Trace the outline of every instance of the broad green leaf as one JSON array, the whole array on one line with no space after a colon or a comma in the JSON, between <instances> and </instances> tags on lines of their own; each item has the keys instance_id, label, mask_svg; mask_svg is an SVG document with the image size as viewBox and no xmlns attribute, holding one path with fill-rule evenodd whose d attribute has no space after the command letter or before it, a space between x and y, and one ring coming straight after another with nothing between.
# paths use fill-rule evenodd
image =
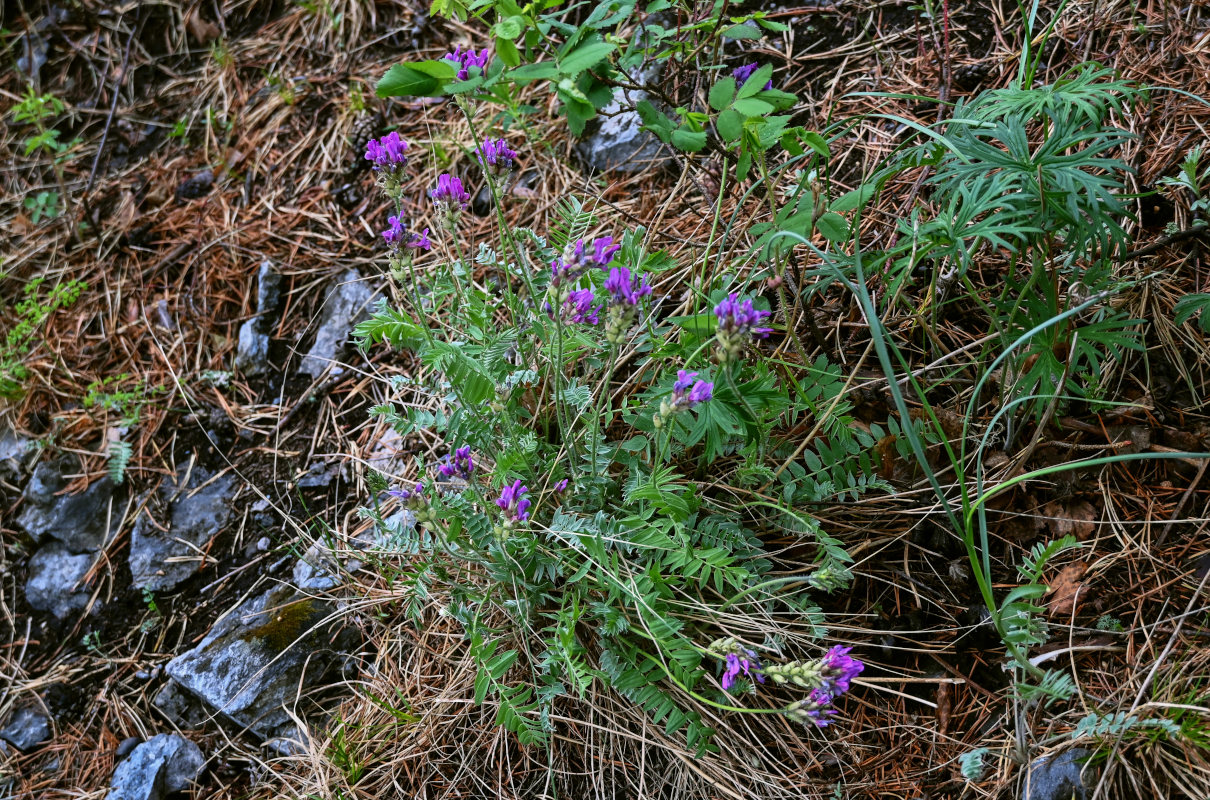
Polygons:
<instances>
[{"instance_id":1,"label":"broad green leaf","mask_svg":"<svg viewBox=\"0 0 1210 800\"><path fill-rule=\"evenodd\" d=\"M830 210L839 213L847 212L864 206L873 195L876 187L872 183L863 185L858 188L843 195L831 204Z\"/></svg>"},{"instance_id":2,"label":"broad green leaf","mask_svg":"<svg viewBox=\"0 0 1210 800\"><path fill-rule=\"evenodd\" d=\"M707 136L705 131L694 131L684 127L680 127L673 131L671 135L672 144L682 150L690 152L697 152L703 149L706 144Z\"/></svg>"},{"instance_id":3,"label":"broad green leaf","mask_svg":"<svg viewBox=\"0 0 1210 800\"><path fill-rule=\"evenodd\" d=\"M816 226L820 233L830 241L838 243L846 241L849 235L849 226L844 217L828 211L816 221Z\"/></svg>"},{"instance_id":4,"label":"broad green leaf","mask_svg":"<svg viewBox=\"0 0 1210 800\"><path fill-rule=\"evenodd\" d=\"M559 69L562 74L569 75L575 75L597 64L617 49L615 44L598 41L590 41L580 45L559 59Z\"/></svg>"},{"instance_id":5,"label":"broad green leaf","mask_svg":"<svg viewBox=\"0 0 1210 800\"><path fill-rule=\"evenodd\" d=\"M740 24L733 26L722 32L721 36L727 39L740 40L747 39L747 40L763 38L763 33L757 28L748 24Z\"/></svg>"},{"instance_id":6,"label":"broad green leaf","mask_svg":"<svg viewBox=\"0 0 1210 800\"><path fill-rule=\"evenodd\" d=\"M493 26L492 32L496 37L512 41L516 39L520 36L524 29L525 18L518 15L514 15L502 19Z\"/></svg>"},{"instance_id":7,"label":"broad green leaf","mask_svg":"<svg viewBox=\"0 0 1210 800\"><path fill-rule=\"evenodd\" d=\"M522 84L538 80L549 80L555 78L559 73L557 64L552 61L542 61L537 63L527 64L511 69L507 74L508 78L515 83Z\"/></svg>"},{"instance_id":8,"label":"broad green leaf","mask_svg":"<svg viewBox=\"0 0 1210 800\"><path fill-rule=\"evenodd\" d=\"M773 106L761 100L753 98L742 98L736 100L732 106L736 111L749 117L756 117L763 116L772 112L775 110Z\"/></svg>"},{"instance_id":9,"label":"broad green leaf","mask_svg":"<svg viewBox=\"0 0 1210 800\"><path fill-rule=\"evenodd\" d=\"M727 107L733 101L736 91L736 82L734 77L726 77L713 85L710 90L708 99L711 107L716 111L721 111Z\"/></svg>"},{"instance_id":10,"label":"broad green leaf","mask_svg":"<svg viewBox=\"0 0 1210 800\"><path fill-rule=\"evenodd\" d=\"M722 139L727 142L735 142L742 136L744 119L743 115L733 109L726 109L717 116L716 125L719 134Z\"/></svg>"},{"instance_id":11,"label":"broad green leaf","mask_svg":"<svg viewBox=\"0 0 1210 800\"><path fill-rule=\"evenodd\" d=\"M513 42L507 38L496 37L495 42L495 50L501 61L508 67L518 67L521 62L520 54Z\"/></svg>"},{"instance_id":12,"label":"broad green leaf","mask_svg":"<svg viewBox=\"0 0 1210 800\"><path fill-rule=\"evenodd\" d=\"M440 96L443 92L444 86L456 78L457 70L451 61L442 59L408 64L399 64L392 66L377 84L376 92L379 97L401 97L414 96L425 97Z\"/></svg>"},{"instance_id":13,"label":"broad green leaf","mask_svg":"<svg viewBox=\"0 0 1210 800\"><path fill-rule=\"evenodd\" d=\"M809 131L805 131L800 136L801 140L824 159L828 159L831 157L830 150L824 137L817 132Z\"/></svg>"}]
</instances>

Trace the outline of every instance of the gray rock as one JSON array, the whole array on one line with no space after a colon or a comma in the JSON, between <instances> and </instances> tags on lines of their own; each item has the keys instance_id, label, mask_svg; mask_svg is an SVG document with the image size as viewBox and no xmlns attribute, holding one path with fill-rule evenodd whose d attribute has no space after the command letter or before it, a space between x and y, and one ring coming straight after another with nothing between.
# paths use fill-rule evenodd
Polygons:
<instances>
[{"instance_id":1,"label":"gray rock","mask_svg":"<svg viewBox=\"0 0 1210 800\"><path fill-rule=\"evenodd\" d=\"M50 612L61 621L86 607L90 596L90 591L79 586L95 559L93 554L73 554L63 545L57 542L51 542L39 549L30 559L28 566L29 576L26 585L26 596L30 606L40 611Z\"/></svg>"},{"instance_id":2,"label":"gray rock","mask_svg":"<svg viewBox=\"0 0 1210 800\"><path fill-rule=\"evenodd\" d=\"M61 541L73 553L94 552L101 549L108 539L107 520L115 533L120 524L121 510L115 503L111 513L110 502L114 495L114 486L108 478L95 481L85 492L69 495L57 495L67 484L58 466L44 462L37 466L25 490L23 508L16 521L38 544L48 537Z\"/></svg>"},{"instance_id":3,"label":"gray rock","mask_svg":"<svg viewBox=\"0 0 1210 800\"><path fill-rule=\"evenodd\" d=\"M248 600L220 620L197 647L175 658L166 667L167 674L191 694L238 724L265 738L280 736L293 726L286 708L293 708L298 694L317 684L337 660L339 652L352 646L355 636L349 629L335 630L325 621L333 611L329 604L306 597L289 586L280 586Z\"/></svg>"},{"instance_id":4,"label":"gray rock","mask_svg":"<svg viewBox=\"0 0 1210 800\"><path fill-rule=\"evenodd\" d=\"M259 317L267 325L265 316L276 310L280 300L282 277L276 270L269 259L264 259L260 265L258 273L258 302L257 309Z\"/></svg>"},{"instance_id":5,"label":"gray rock","mask_svg":"<svg viewBox=\"0 0 1210 800\"><path fill-rule=\"evenodd\" d=\"M675 159L674 151L650 132L642 129L642 121L634 106L648 97L648 91L630 90L619 87L614 92L613 99L602 111L602 121L598 129L576 148L588 166L600 171L634 172L659 168L673 163ZM637 85L650 85L651 81L658 79L658 74L649 71L631 75Z\"/></svg>"},{"instance_id":6,"label":"gray rock","mask_svg":"<svg viewBox=\"0 0 1210 800\"><path fill-rule=\"evenodd\" d=\"M31 440L19 436L12 430L6 427L0 427L0 481L6 481L16 484L23 478L31 451Z\"/></svg>"},{"instance_id":7,"label":"gray rock","mask_svg":"<svg viewBox=\"0 0 1210 800\"><path fill-rule=\"evenodd\" d=\"M239 329L237 350L234 363L235 368L246 376L251 377L263 375L267 371L270 340L269 334L260 332L259 319L253 318L244 322Z\"/></svg>"},{"instance_id":8,"label":"gray rock","mask_svg":"<svg viewBox=\"0 0 1210 800\"><path fill-rule=\"evenodd\" d=\"M107 800L161 800L169 794L186 790L194 783L201 771L205 760L197 745L177 734L159 734L134 748L130 756L119 764L114 774Z\"/></svg>"},{"instance_id":9,"label":"gray rock","mask_svg":"<svg viewBox=\"0 0 1210 800\"><path fill-rule=\"evenodd\" d=\"M243 323L240 327L235 367L248 377L263 375L267 370L270 341L271 315L276 309L280 301L281 276L274 268L271 261L267 259L261 263L258 274L257 312L255 316Z\"/></svg>"},{"instance_id":10,"label":"gray rock","mask_svg":"<svg viewBox=\"0 0 1210 800\"><path fill-rule=\"evenodd\" d=\"M311 592L325 591L334 588L340 584L339 568L334 559L325 553L325 548L319 545L313 545L295 565L292 575L294 585L301 589Z\"/></svg>"},{"instance_id":11,"label":"gray rock","mask_svg":"<svg viewBox=\"0 0 1210 800\"><path fill-rule=\"evenodd\" d=\"M202 564L200 553L206 546L228 523L232 514L230 503L237 489L237 481L233 475L225 474L211 481L212 473L196 465L189 475L189 485L182 490L166 483L159 489L165 510L160 514L166 523L167 531L161 529L146 513L140 516L133 529L129 561L135 587L161 591L173 588L196 573ZM185 479L187 467L182 465L177 476L178 482Z\"/></svg>"},{"instance_id":12,"label":"gray rock","mask_svg":"<svg viewBox=\"0 0 1210 800\"><path fill-rule=\"evenodd\" d=\"M152 704L162 712L167 718L178 726L185 729L194 729L200 727L208 721L209 716L199 700L186 692L176 683L170 680L164 686L153 698Z\"/></svg>"},{"instance_id":13,"label":"gray rock","mask_svg":"<svg viewBox=\"0 0 1210 800\"><path fill-rule=\"evenodd\" d=\"M360 273L355 269L350 269L339 278L335 286L330 289L325 300L314 344L304 357L299 367L300 371L314 377L322 375L328 367L342 352L356 323L367 314L370 303L374 295L373 290L361 280Z\"/></svg>"},{"instance_id":14,"label":"gray rock","mask_svg":"<svg viewBox=\"0 0 1210 800\"><path fill-rule=\"evenodd\" d=\"M47 740L51 737L51 727L49 717L39 709L27 707L19 710L12 716L9 722L0 732L0 738L8 742L23 751L28 751Z\"/></svg>"},{"instance_id":15,"label":"gray rock","mask_svg":"<svg viewBox=\"0 0 1210 800\"><path fill-rule=\"evenodd\" d=\"M1046 756L1038 759L1030 766L1022 796L1026 800L1085 800L1088 795L1088 789L1092 784L1083 777L1084 762L1091 754L1089 750L1082 748L1074 748L1053 756Z\"/></svg>"},{"instance_id":16,"label":"gray rock","mask_svg":"<svg viewBox=\"0 0 1210 800\"><path fill-rule=\"evenodd\" d=\"M326 464L320 460L309 465L308 470L298 479L297 486L301 488L323 488L331 484L333 480L342 477L341 465L337 462Z\"/></svg>"},{"instance_id":17,"label":"gray rock","mask_svg":"<svg viewBox=\"0 0 1210 800\"><path fill-rule=\"evenodd\" d=\"M383 520L383 526L374 528L375 546L379 549L387 552L414 554L418 552L415 515L411 510L402 509Z\"/></svg>"},{"instance_id":18,"label":"gray rock","mask_svg":"<svg viewBox=\"0 0 1210 800\"><path fill-rule=\"evenodd\" d=\"M116 758L123 759L130 755L133 751L142 741L141 737L133 736L122 740L115 750Z\"/></svg>"}]
</instances>

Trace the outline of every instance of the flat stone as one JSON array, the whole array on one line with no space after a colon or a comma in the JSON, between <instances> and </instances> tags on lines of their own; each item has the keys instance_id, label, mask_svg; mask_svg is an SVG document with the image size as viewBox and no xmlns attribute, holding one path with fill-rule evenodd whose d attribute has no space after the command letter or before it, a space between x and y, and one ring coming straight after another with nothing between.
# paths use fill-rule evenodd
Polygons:
<instances>
[{"instance_id":1,"label":"flat stone","mask_svg":"<svg viewBox=\"0 0 1210 800\"><path fill-rule=\"evenodd\" d=\"M50 738L51 734L50 718L37 708L28 707L19 710L14 713L9 722L0 732L0 737L22 751L28 751Z\"/></svg>"},{"instance_id":2,"label":"flat stone","mask_svg":"<svg viewBox=\"0 0 1210 800\"><path fill-rule=\"evenodd\" d=\"M329 604L309 598L288 586L279 586L248 600L220 620L197 646L167 664L166 673L186 690L234 722L267 739L283 735L293 725L286 708L293 708L300 693L317 684L335 663L341 652L352 646L356 635L346 628L335 632L326 620L334 610Z\"/></svg>"},{"instance_id":3,"label":"flat stone","mask_svg":"<svg viewBox=\"0 0 1210 800\"><path fill-rule=\"evenodd\" d=\"M270 341L269 335L259 331L258 319L253 318L244 322L239 329L237 350L234 362L235 368L246 376L253 377L263 375L267 370Z\"/></svg>"},{"instance_id":4,"label":"flat stone","mask_svg":"<svg viewBox=\"0 0 1210 800\"><path fill-rule=\"evenodd\" d=\"M368 311L374 292L362 279L357 269L350 269L340 277L326 295L314 344L304 357L299 367L300 371L313 377L319 377L343 352L353 328L361 318L368 316Z\"/></svg>"},{"instance_id":5,"label":"flat stone","mask_svg":"<svg viewBox=\"0 0 1210 800\"><path fill-rule=\"evenodd\" d=\"M102 548L108 539L107 519L115 532L120 523L121 510L115 502L111 515L110 502L114 495L114 484L107 478L96 481L84 492L67 495L56 495L68 484L58 465L44 462L37 466L24 492L24 503L16 522L39 544L48 537L59 540L73 553L96 552Z\"/></svg>"},{"instance_id":6,"label":"flat stone","mask_svg":"<svg viewBox=\"0 0 1210 800\"><path fill-rule=\"evenodd\" d=\"M195 782L203 767L205 760L199 746L177 734L159 734L134 748L130 756L119 764L114 774L107 800L161 800L170 794L185 791Z\"/></svg>"},{"instance_id":7,"label":"flat stone","mask_svg":"<svg viewBox=\"0 0 1210 800\"><path fill-rule=\"evenodd\" d=\"M1022 797L1026 800L1087 800L1089 784L1083 777L1084 761L1092 754L1086 748L1074 748L1053 756L1046 756L1038 759L1030 765Z\"/></svg>"},{"instance_id":8,"label":"flat stone","mask_svg":"<svg viewBox=\"0 0 1210 800\"><path fill-rule=\"evenodd\" d=\"M257 309L256 316L244 322L239 330L237 351L234 364L236 368L246 376L253 377L262 375L267 371L271 323L270 316L280 302L281 275L275 270L271 261L267 259L260 264L258 275Z\"/></svg>"},{"instance_id":9,"label":"flat stone","mask_svg":"<svg viewBox=\"0 0 1210 800\"><path fill-rule=\"evenodd\" d=\"M50 542L39 549L30 559L28 566L29 576L26 585L26 598L32 608L51 613L61 621L85 608L89 602L90 591L80 585L93 563L94 554L73 554L62 543Z\"/></svg>"},{"instance_id":10,"label":"flat stone","mask_svg":"<svg viewBox=\"0 0 1210 800\"><path fill-rule=\"evenodd\" d=\"M171 721L178 726L185 729L194 729L200 727L207 722L209 717L200 701L182 689L175 681L169 680L152 700L152 704L158 709Z\"/></svg>"},{"instance_id":11,"label":"flat stone","mask_svg":"<svg viewBox=\"0 0 1210 800\"><path fill-rule=\"evenodd\" d=\"M580 156L588 166L601 171L634 172L661 168L676 161L674 152L651 132L642 129L642 121L634 106L648 97L648 91L619 88L614 91L613 99L602 111L602 122L597 130L577 146ZM630 76L637 85L648 85L659 76L655 72L647 71Z\"/></svg>"},{"instance_id":12,"label":"flat stone","mask_svg":"<svg viewBox=\"0 0 1210 800\"><path fill-rule=\"evenodd\" d=\"M23 437L18 436L12 429L0 425L0 481L7 481L17 485L24 476L31 451L32 441Z\"/></svg>"},{"instance_id":13,"label":"flat stone","mask_svg":"<svg viewBox=\"0 0 1210 800\"><path fill-rule=\"evenodd\" d=\"M225 474L211 481L212 473L196 465L188 476L189 484L182 492L178 490L179 482L185 480L187 467L182 465L177 475L178 486L166 483L159 488L163 508L158 514L166 523L167 530L161 530L148 515L149 511L140 516L133 529L129 561L135 587L157 591L172 589L198 572L202 563L200 554L214 537L229 523L232 513L230 503L237 489L237 481L233 475Z\"/></svg>"},{"instance_id":14,"label":"flat stone","mask_svg":"<svg viewBox=\"0 0 1210 800\"><path fill-rule=\"evenodd\" d=\"M258 301L257 309L259 317L263 322L266 315L276 310L280 301L282 277L274 267L272 261L266 259L259 265L258 276L258 291L257 295Z\"/></svg>"}]
</instances>

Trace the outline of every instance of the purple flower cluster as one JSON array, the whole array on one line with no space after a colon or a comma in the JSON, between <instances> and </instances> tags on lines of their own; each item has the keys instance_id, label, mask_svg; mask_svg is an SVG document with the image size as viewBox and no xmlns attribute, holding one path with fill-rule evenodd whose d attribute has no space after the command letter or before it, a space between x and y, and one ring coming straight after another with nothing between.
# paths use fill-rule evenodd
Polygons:
<instances>
[{"instance_id":1,"label":"purple flower cluster","mask_svg":"<svg viewBox=\"0 0 1210 800\"><path fill-rule=\"evenodd\" d=\"M468 79L470 66L485 68L488 61L488 49L484 48L478 55L472 48L463 53L460 45L454 51L445 55L444 59L459 65L459 69L456 76L459 81L464 81Z\"/></svg>"},{"instance_id":2,"label":"purple flower cluster","mask_svg":"<svg viewBox=\"0 0 1210 800\"><path fill-rule=\"evenodd\" d=\"M621 345L638 314L638 304L641 298L651 294L653 290L645 275L640 282L627 267L613 267L603 286L610 295L609 307L605 329L606 340L611 344Z\"/></svg>"},{"instance_id":3,"label":"purple flower cluster","mask_svg":"<svg viewBox=\"0 0 1210 800\"><path fill-rule=\"evenodd\" d=\"M555 484L554 489L555 493L561 494L568 488L569 484L569 479L565 478Z\"/></svg>"},{"instance_id":4,"label":"purple flower cluster","mask_svg":"<svg viewBox=\"0 0 1210 800\"><path fill-rule=\"evenodd\" d=\"M627 305L631 307L637 306L640 298L651 294L653 290L646 277L642 278L641 282L637 281L628 268L624 267L615 267L610 270L609 276L604 283L604 288L610 293L611 305Z\"/></svg>"},{"instance_id":5,"label":"purple flower cluster","mask_svg":"<svg viewBox=\"0 0 1210 800\"><path fill-rule=\"evenodd\" d=\"M471 455L471 446L465 446L455 450L452 458L446 456L444 462L438 466L438 473L447 478L457 477L463 480L469 481L475 469L475 465Z\"/></svg>"},{"instance_id":6,"label":"purple flower cluster","mask_svg":"<svg viewBox=\"0 0 1210 800\"><path fill-rule=\"evenodd\" d=\"M494 502L503 511L507 523L523 522L529 519L530 499L521 497L530 490L517 479L512 485L506 486L502 489L500 497Z\"/></svg>"},{"instance_id":7,"label":"purple flower cluster","mask_svg":"<svg viewBox=\"0 0 1210 800\"><path fill-rule=\"evenodd\" d=\"M422 232L418 234L414 232L410 234L409 238L406 243L406 247L423 250L431 250L432 244L429 238L429 228L427 226Z\"/></svg>"},{"instance_id":8,"label":"purple flower cluster","mask_svg":"<svg viewBox=\"0 0 1210 800\"><path fill-rule=\"evenodd\" d=\"M732 293L713 309L718 322L716 335L719 345L719 361L724 363L740 354L750 338L765 338L773 329L759 326L763 319L770 316L770 312L754 309L750 298L740 302L737 293Z\"/></svg>"},{"instance_id":9,"label":"purple flower cluster","mask_svg":"<svg viewBox=\"0 0 1210 800\"><path fill-rule=\"evenodd\" d=\"M613 237L600 237L593 241L591 253L585 253L585 242L581 239L563 249L562 257L551 262L551 286L557 289L573 284L589 267L595 266L606 270L621 245L613 245Z\"/></svg>"},{"instance_id":10,"label":"purple flower cluster","mask_svg":"<svg viewBox=\"0 0 1210 800\"><path fill-rule=\"evenodd\" d=\"M721 680L721 684L724 691L730 691L736 680L741 674L747 677L753 678L763 684L766 678L760 673L761 665L755 652L746 648L738 648L726 654L724 673Z\"/></svg>"},{"instance_id":11,"label":"purple flower cluster","mask_svg":"<svg viewBox=\"0 0 1210 800\"><path fill-rule=\"evenodd\" d=\"M419 482L412 488L399 488L386 491L385 494L400 500L406 505L410 505L414 503L418 500L423 501L425 488L423 483Z\"/></svg>"},{"instance_id":12,"label":"purple flower cluster","mask_svg":"<svg viewBox=\"0 0 1210 800\"><path fill-rule=\"evenodd\" d=\"M698 373L684 370L678 370L677 379L674 383L671 397L662 400L659 411L653 416L653 424L658 428L662 427L664 422L676 414L694 407L711 399L713 394L713 383L697 379Z\"/></svg>"},{"instance_id":13,"label":"purple flower cluster","mask_svg":"<svg viewBox=\"0 0 1210 800\"><path fill-rule=\"evenodd\" d=\"M408 163L406 152L409 146L407 142L402 140L398 132L392 132L379 139L372 139L367 141L365 159L371 161L375 170L380 171L393 172L399 170Z\"/></svg>"},{"instance_id":14,"label":"purple flower cluster","mask_svg":"<svg viewBox=\"0 0 1210 800\"><path fill-rule=\"evenodd\" d=\"M398 216L393 215L388 217L389 227L381 233L385 242L390 246L392 253L397 255L401 247L405 247L420 250L430 250L432 245L429 235L429 228L426 227L422 233L408 233L404 221Z\"/></svg>"},{"instance_id":15,"label":"purple flower cluster","mask_svg":"<svg viewBox=\"0 0 1210 800\"><path fill-rule=\"evenodd\" d=\"M756 63L752 63L743 65L735 69L732 73L737 83L737 88L743 86L752 75L760 66ZM770 90L774 87L771 79L763 89Z\"/></svg>"},{"instance_id":16,"label":"purple flower cluster","mask_svg":"<svg viewBox=\"0 0 1210 800\"><path fill-rule=\"evenodd\" d=\"M438 178L437 187L429 192L430 198L439 206L452 210L456 208L460 210L465 208L470 199L470 195L466 192L460 179L447 173L442 173Z\"/></svg>"},{"instance_id":17,"label":"purple flower cluster","mask_svg":"<svg viewBox=\"0 0 1210 800\"><path fill-rule=\"evenodd\" d=\"M835 645L822 658L809 662L794 662L766 667L763 672L777 684L792 683L810 690L808 696L787 706L784 711L794 719L822 727L827 725L836 712L832 706L835 699L849 690L853 679L864 670L864 663L848 655L852 649Z\"/></svg>"},{"instance_id":18,"label":"purple flower cluster","mask_svg":"<svg viewBox=\"0 0 1210 800\"><path fill-rule=\"evenodd\" d=\"M847 692L850 688L852 679L864 670L864 664L848 655L852 648L848 648L837 645L830 649L821 661L824 684L822 688L834 697Z\"/></svg>"},{"instance_id":19,"label":"purple flower cluster","mask_svg":"<svg viewBox=\"0 0 1210 800\"><path fill-rule=\"evenodd\" d=\"M566 247L560 257L551 261L547 296L542 308L553 317L554 309L558 308L563 319L577 323L583 322L594 325L599 323L599 311L605 307L604 303L597 304L594 292L589 289L574 289L574 285L590 266L609 270L609 265L621 245L615 245L612 237L602 237L595 239L589 250L582 239ZM638 298L652 291L645 281L640 285L634 285L628 269L623 274L614 269L605 283L606 289L614 296L622 295L633 298L636 303ZM616 315L613 310L616 302L611 304L611 321Z\"/></svg>"},{"instance_id":20,"label":"purple flower cluster","mask_svg":"<svg viewBox=\"0 0 1210 800\"><path fill-rule=\"evenodd\" d=\"M818 688L812 690L805 699L794 702L786 707L785 712L792 718L804 723L811 723L818 727L826 727L831 721L831 717L835 716L838 712L831 706L835 696L823 689Z\"/></svg>"},{"instance_id":21,"label":"purple flower cluster","mask_svg":"<svg viewBox=\"0 0 1210 800\"><path fill-rule=\"evenodd\" d=\"M487 139L478 147L477 156L484 169L494 173L508 171L514 168L516 164L517 152L508 147L503 139L492 140Z\"/></svg>"},{"instance_id":22,"label":"purple flower cluster","mask_svg":"<svg viewBox=\"0 0 1210 800\"><path fill-rule=\"evenodd\" d=\"M595 325L599 323L599 312L602 306L598 304L594 306L595 296L593 291L588 289L579 289L568 292L562 306L562 314L565 321L575 324L584 323Z\"/></svg>"}]
</instances>

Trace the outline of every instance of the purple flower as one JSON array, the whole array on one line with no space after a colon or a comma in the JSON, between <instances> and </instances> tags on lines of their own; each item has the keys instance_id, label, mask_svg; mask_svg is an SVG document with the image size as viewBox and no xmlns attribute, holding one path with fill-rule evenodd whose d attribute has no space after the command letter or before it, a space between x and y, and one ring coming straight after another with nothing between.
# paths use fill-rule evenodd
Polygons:
<instances>
[{"instance_id":1,"label":"purple flower","mask_svg":"<svg viewBox=\"0 0 1210 800\"><path fill-rule=\"evenodd\" d=\"M737 83L737 88L743 86L755 71L760 67L756 62L743 65L735 69L732 74ZM771 79L764 88L766 90L771 90L773 86Z\"/></svg>"},{"instance_id":2,"label":"purple flower","mask_svg":"<svg viewBox=\"0 0 1210 800\"><path fill-rule=\"evenodd\" d=\"M427 226L422 233L412 233L405 246L412 248L426 250L430 250L432 246L429 236L429 229Z\"/></svg>"},{"instance_id":3,"label":"purple flower","mask_svg":"<svg viewBox=\"0 0 1210 800\"><path fill-rule=\"evenodd\" d=\"M679 410L691 408L712 398L713 383L695 379L698 373L678 370L678 377L674 383L672 404Z\"/></svg>"},{"instance_id":4,"label":"purple flower","mask_svg":"<svg viewBox=\"0 0 1210 800\"><path fill-rule=\"evenodd\" d=\"M490 171L506 171L514 168L518 154L509 147L503 139L493 140L484 140L478 149L477 156L481 164Z\"/></svg>"},{"instance_id":5,"label":"purple flower","mask_svg":"<svg viewBox=\"0 0 1210 800\"><path fill-rule=\"evenodd\" d=\"M671 398L665 398L661 403L660 409L653 418L656 427L661 427L665 420L678 413L708 401L712 398L713 386L712 382L696 380L698 373L678 370L677 379L674 383Z\"/></svg>"},{"instance_id":6,"label":"purple flower","mask_svg":"<svg viewBox=\"0 0 1210 800\"><path fill-rule=\"evenodd\" d=\"M570 291L563 305L563 316L569 323L587 323L595 326L599 321L600 304L593 306L595 296L592 290L586 289Z\"/></svg>"},{"instance_id":7,"label":"purple flower","mask_svg":"<svg viewBox=\"0 0 1210 800\"><path fill-rule=\"evenodd\" d=\"M365 159L371 161L375 170L394 171L406 165L407 161L406 151L409 146L407 142L401 139L398 132L392 132L379 139L372 139L367 141Z\"/></svg>"},{"instance_id":8,"label":"purple flower","mask_svg":"<svg viewBox=\"0 0 1210 800\"><path fill-rule=\"evenodd\" d=\"M438 177L437 187L429 192L429 197L439 206L445 206L451 210L456 207L463 210L471 198L464 188L460 179L444 172Z\"/></svg>"},{"instance_id":9,"label":"purple flower","mask_svg":"<svg viewBox=\"0 0 1210 800\"><path fill-rule=\"evenodd\" d=\"M404 488L392 489L385 492L386 495L399 499L406 502L412 499L423 496L424 488L424 484L418 481L412 489Z\"/></svg>"},{"instance_id":10,"label":"purple flower","mask_svg":"<svg viewBox=\"0 0 1210 800\"><path fill-rule=\"evenodd\" d=\"M837 645L830 649L828 653L821 659L822 674L824 681L824 689L834 696L841 694L849 690L852 678L864 671L864 663L848 655L852 648L848 648Z\"/></svg>"},{"instance_id":11,"label":"purple flower","mask_svg":"<svg viewBox=\"0 0 1210 800\"><path fill-rule=\"evenodd\" d=\"M446 478L455 477L468 481L476 468L471 455L471 449L468 445L456 450L452 458L446 456L444 463L438 466L438 472Z\"/></svg>"},{"instance_id":12,"label":"purple flower","mask_svg":"<svg viewBox=\"0 0 1210 800\"><path fill-rule=\"evenodd\" d=\"M483 68L487 65L489 49L485 48L477 55L473 49L469 49L465 52L461 52L461 46L457 46L454 51L445 55L444 59L454 62L460 66L456 76L459 81L466 81L469 76L469 68L473 66Z\"/></svg>"},{"instance_id":13,"label":"purple flower","mask_svg":"<svg viewBox=\"0 0 1210 800\"><path fill-rule=\"evenodd\" d=\"M742 647L738 651L729 652L726 656L726 664L721 682L724 691L730 691L740 674L753 678L764 684L764 676L760 674L760 662L754 651Z\"/></svg>"},{"instance_id":14,"label":"purple flower","mask_svg":"<svg viewBox=\"0 0 1210 800\"><path fill-rule=\"evenodd\" d=\"M524 486L520 480L516 480L512 485L504 487L501 492L501 496L495 501L497 506L503 510L507 521L516 522L528 520L529 516L528 510L532 503L528 498L523 499L522 495L528 492L528 487Z\"/></svg>"},{"instance_id":15,"label":"purple flower","mask_svg":"<svg viewBox=\"0 0 1210 800\"><path fill-rule=\"evenodd\" d=\"M564 492L567 488L569 484L569 479L565 478L555 484L554 489L555 492L560 494Z\"/></svg>"},{"instance_id":16,"label":"purple flower","mask_svg":"<svg viewBox=\"0 0 1210 800\"><path fill-rule=\"evenodd\" d=\"M640 298L652 294L652 288L644 275L642 282L637 284L629 269L625 267L613 267L603 286L610 294L613 304L622 305L636 306Z\"/></svg>"},{"instance_id":17,"label":"purple flower","mask_svg":"<svg viewBox=\"0 0 1210 800\"><path fill-rule=\"evenodd\" d=\"M405 233L405 225L399 217L394 215L388 217L389 228L382 232L382 236L386 243L391 246L392 250L396 250L402 241Z\"/></svg>"},{"instance_id":18,"label":"purple flower","mask_svg":"<svg viewBox=\"0 0 1210 800\"><path fill-rule=\"evenodd\" d=\"M578 278L587 267L595 265L603 269L608 267L616 252L621 248L620 244L614 246L612 237L605 236L595 239L593 243L593 253L586 257L584 240L578 240L573 244L568 244L563 251L561 264L564 271Z\"/></svg>"},{"instance_id":19,"label":"purple flower","mask_svg":"<svg viewBox=\"0 0 1210 800\"><path fill-rule=\"evenodd\" d=\"M594 257L598 265L604 270L612 260L615 253L621 248L621 244L613 245L613 237L598 237L594 242Z\"/></svg>"},{"instance_id":20,"label":"purple flower","mask_svg":"<svg viewBox=\"0 0 1210 800\"><path fill-rule=\"evenodd\" d=\"M754 309L750 298L740 302L737 293L732 293L714 308L718 324L716 336L720 346L720 361L724 362L739 355L750 338L766 338L772 329L758 326L765 317L770 316L770 312Z\"/></svg>"},{"instance_id":21,"label":"purple flower","mask_svg":"<svg viewBox=\"0 0 1210 800\"><path fill-rule=\"evenodd\" d=\"M606 325L606 340L612 344L619 345L624 341L637 316L637 308L640 298L652 294L652 288L645 276L638 282L627 267L612 267L603 287L610 293L609 310ZM611 257L613 250L606 250L607 257Z\"/></svg>"},{"instance_id":22,"label":"purple flower","mask_svg":"<svg viewBox=\"0 0 1210 800\"><path fill-rule=\"evenodd\" d=\"M831 722L831 718L838 713L832 706L833 696L826 689L812 689L807 698L790 704L785 710L788 715L797 720L804 723L811 723L819 727L825 727Z\"/></svg>"}]
</instances>

